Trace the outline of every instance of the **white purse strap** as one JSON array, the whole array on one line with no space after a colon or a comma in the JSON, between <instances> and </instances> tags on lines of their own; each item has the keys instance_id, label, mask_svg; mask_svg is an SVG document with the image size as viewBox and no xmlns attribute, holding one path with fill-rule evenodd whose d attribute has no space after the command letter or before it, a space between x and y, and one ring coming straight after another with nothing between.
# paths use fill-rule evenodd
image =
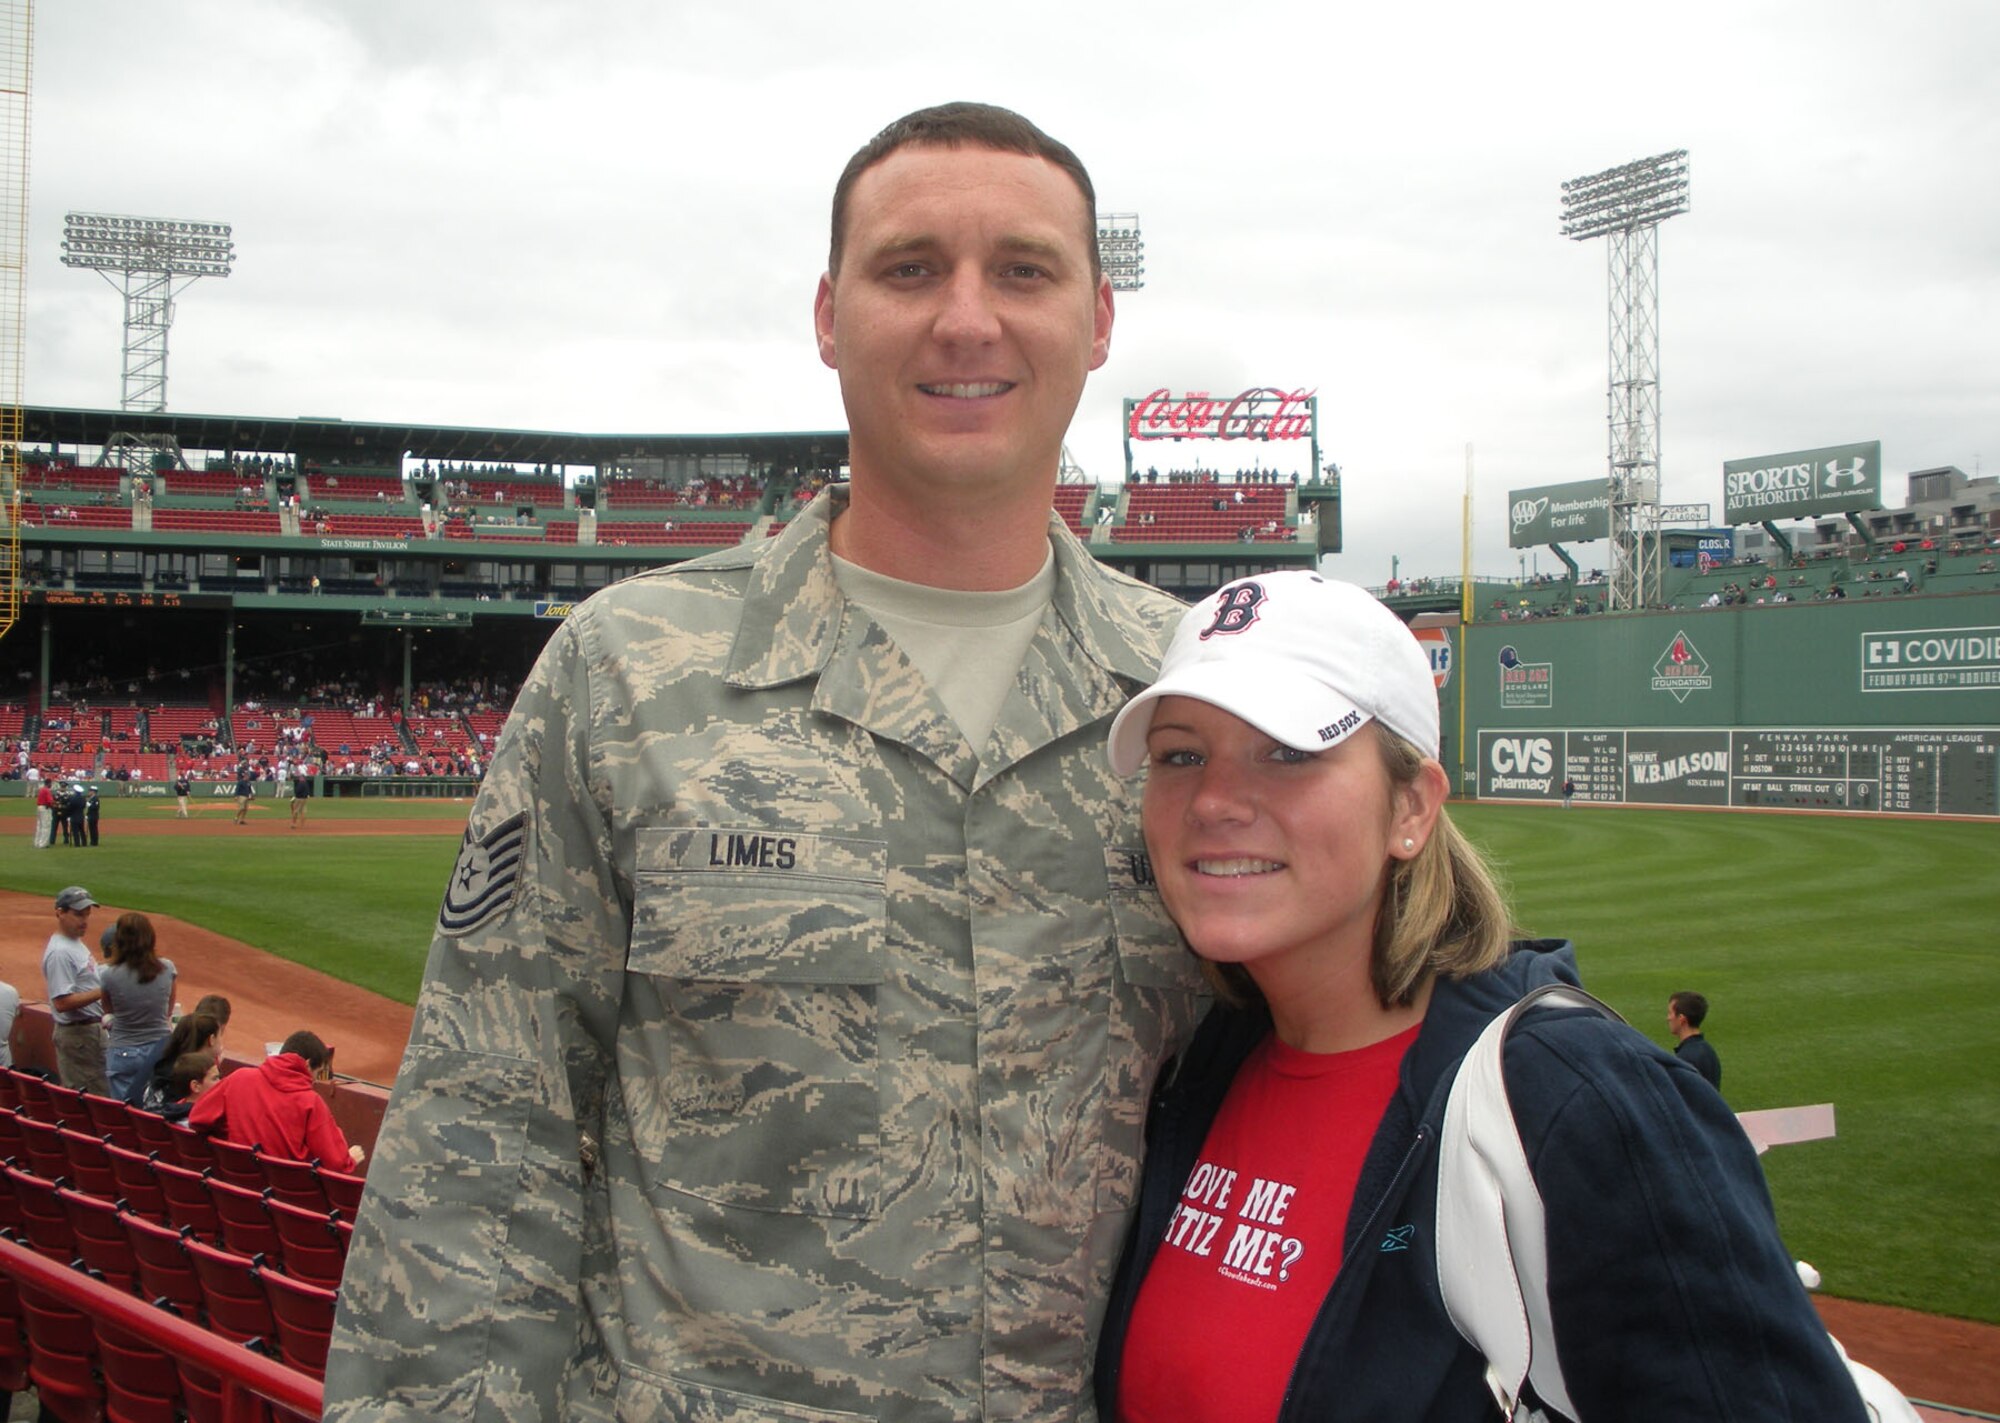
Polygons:
<instances>
[{"instance_id":1,"label":"white purse strap","mask_svg":"<svg viewBox=\"0 0 2000 1423\"><path fill-rule=\"evenodd\" d=\"M1441 1134L1437 1205L1436 1258L1441 1295L1454 1326L1487 1360L1487 1381L1505 1417L1527 1419L1542 1415L1520 1411L1523 1386L1531 1381L1537 1398L1571 1419L1576 1417L1559 1364L1549 1307L1544 1211L1515 1122L1502 1073L1502 1052L1507 1031L1527 1009L1544 1004L1591 1009L1620 1022L1617 1012L1580 989L1556 983L1531 992L1490 1023L1463 1057L1447 1101Z\"/></svg>"}]
</instances>

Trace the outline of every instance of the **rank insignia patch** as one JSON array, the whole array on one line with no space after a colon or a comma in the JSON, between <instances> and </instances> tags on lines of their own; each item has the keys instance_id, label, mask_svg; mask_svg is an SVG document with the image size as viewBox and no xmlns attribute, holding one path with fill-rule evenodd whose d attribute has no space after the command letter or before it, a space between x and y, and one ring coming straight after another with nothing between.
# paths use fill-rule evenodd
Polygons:
<instances>
[{"instance_id":1,"label":"rank insignia patch","mask_svg":"<svg viewBox=\"0 0 2000 1423\"><path fill-rule=\"evenodd\" d=\"M511 908L519 885L521 861L525 853L527 816L525 812L513 816L477 840L468 828L447 885L437 924L441 933L457 938L473 931Z\"/></svg>"}]
</instances>

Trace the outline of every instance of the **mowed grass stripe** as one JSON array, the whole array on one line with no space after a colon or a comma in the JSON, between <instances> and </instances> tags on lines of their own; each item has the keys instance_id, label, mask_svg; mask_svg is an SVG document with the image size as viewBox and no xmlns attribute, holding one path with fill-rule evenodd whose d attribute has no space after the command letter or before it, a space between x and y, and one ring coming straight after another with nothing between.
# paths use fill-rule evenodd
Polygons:
<instances>
[{"instance_id":1,"label":"mowed grass stripe","mask_svg":"<svg viewBox=\"0 0 2000 1423\"><path fill-rule=\"evenodd\" d=\"M1789 1245L1825 1273L1829 1293L2000 1323L2000 1235L1992 1202L2000 1175L2000 1073L1991 1065L2000 992L2000 877L1991 872L1995 825L1835 817L1459 806L1452 813L1504 872L1525 931L1574 939L1587 985L1663 1046L1665 997L1695 987L1714 1000L1711 1033L1725 1063L1726 1096L1737 1109L1834 1101L1841 1134L1833 1141L1778 1148L1763 1159ZM107 802L105 846L93 852L30 849L25 807L0 824L0 886L48 894L79 878L101 897L185 918L411 1003L456 837L292 836L279 802L239 837L116 838L114 816L161 813L157 803ZM462 804L315 801L314 819L462 816Z\"/></svg>"},{"instance_id":2,"label":"mowed grass stripe","mask_svg":"<svg viewBox=\"0 0 2000 1423\"><path fill-rule=\"evenodd\" d=\"M1997 831L1989 824L1853 818L1462 806L1454 817L1503 867L1526 930L1574 939L1587 986L1665 1046L1665 998L1682 987L1705 992L1713 1002L1709 1031L1725 1063L1725 1095L1737 1110L1830 1101L1837 1107L1838 1138L1776 1149L1763 1159L1789 1245L1824 1272L1831 1293L2000 1323L2000 1234L1993 1205L2000 1168L2000 1074L1992 1067L2000 973L1992 928L2000 914L2000 879L1989 869Z\"/></svg>"},{"instance_id":3,"label":"mowed grass stripe","mask_svg":"<svg viewBox=\"0 0 2000 1423\"><path fill-rule=\"evenodd\" d=\"M106 801L98 848L31 847L31 815L14 802L0 829L0 887L51 895L67 884L82 882L102 901L180 918L405 1003L414 1003L439 899L459 842L458 835L321 835L290 830L288 804L259 802L250 825L226 825L233 811L197 812L221 821L231 834L119 836L119 822L129 817L172 818L172 801ZM311 819L463 819L463 803L369 800L313 802Z\"/></svg>"}]
</instances>

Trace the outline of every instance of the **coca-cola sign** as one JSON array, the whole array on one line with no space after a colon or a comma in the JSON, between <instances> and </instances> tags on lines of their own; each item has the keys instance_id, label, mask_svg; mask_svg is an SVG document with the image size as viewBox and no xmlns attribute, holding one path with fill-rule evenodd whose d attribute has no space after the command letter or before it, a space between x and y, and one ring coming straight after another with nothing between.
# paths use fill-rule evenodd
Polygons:
<instances>
[{"instance_id":1,"label":"coca-cola sign","mask_svg":"<svg viewBox=\"0 0 2000 1423\"><path fill-rule=\"evenodd\" d=\"M1299 440L1312 436L1314 390L1285 391L1277 388L1254 387L1228 399L1193 391L1178 397L1163 387L1136 401L1128 401L1128 435L1135 440L1182 439L1210 439Z\"/></svg>"}]
</instances>

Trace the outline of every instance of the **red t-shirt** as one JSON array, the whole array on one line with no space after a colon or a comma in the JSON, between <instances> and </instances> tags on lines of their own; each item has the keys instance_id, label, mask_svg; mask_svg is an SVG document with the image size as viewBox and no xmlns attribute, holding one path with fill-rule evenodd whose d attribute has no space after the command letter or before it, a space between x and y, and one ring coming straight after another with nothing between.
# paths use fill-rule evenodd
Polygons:
<instances>
[{"instance_id":1,"label":"red t-shirt","mask_svg":"<svg viewBox=\"0 0 2000 1423\"><path fill-rule=\"evenodd\" d=\"M1304 1338L1338 1270L1349 1208L1367 1150L1395 1089L1403 1056L1420 1029L1416 1027L1354 1052L1323 1054L1298 1051L1269 1035L1239 1067L1138 1294L1120 1370L1120 1423L1275 1419Z\"/></svg>"}]
</instances>

